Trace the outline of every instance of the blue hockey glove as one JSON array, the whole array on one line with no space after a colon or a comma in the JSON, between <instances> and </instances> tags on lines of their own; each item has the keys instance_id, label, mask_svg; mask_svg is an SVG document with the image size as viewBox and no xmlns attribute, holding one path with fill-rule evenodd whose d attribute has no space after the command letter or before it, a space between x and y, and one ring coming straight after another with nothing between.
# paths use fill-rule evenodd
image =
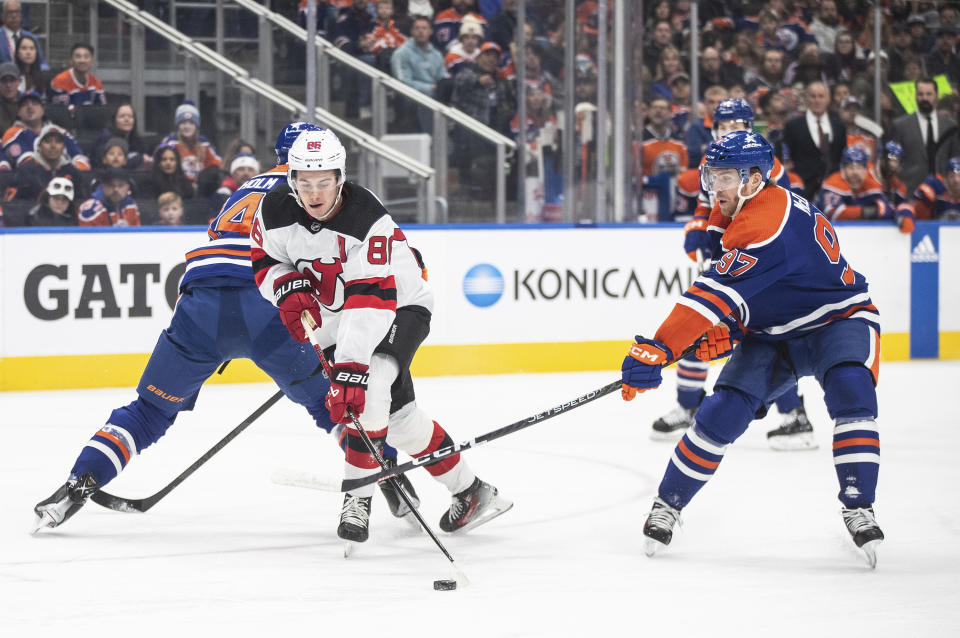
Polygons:
<instances>
[{"instance_id":1,"label":"blue hockey glove","mask_svg":"<svg viewBox=\"0 0 960 638\"><path fill-rule=\"evenodd\" d=\"M711 244L707 228L707 219L696 217L686 223L684 227L685 234L684 243L684 250L691 260L697 261L697 250L699 249L703 258L708 259L712 258Z\"/></svg>"},{"instance_id":2,"label":"blue hockey glove","mask_svg":"<svg viewBox=\"0 0 960 638\"><path fill-rule=\"evenodd\" d=\"M633 399L637 393L656 388L662 383L662 367L673 359L673 354L669 348L659 341L636 336L636 343L632 345L622 365L622 398L628 401Z\"/></svg>"}]
</instances>

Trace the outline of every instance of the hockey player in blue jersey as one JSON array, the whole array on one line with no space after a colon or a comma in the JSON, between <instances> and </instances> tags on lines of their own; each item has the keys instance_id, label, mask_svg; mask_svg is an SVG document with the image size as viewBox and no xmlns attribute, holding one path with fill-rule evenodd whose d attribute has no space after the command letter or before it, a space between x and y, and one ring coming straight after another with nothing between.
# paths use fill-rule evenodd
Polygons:
<instances>
[{"instance_id":1,"label":"hockey player in blue jersey","mask_svg":"<svg viewBox=\"0 0 960 638\"><path fill-rule=\"evenodd\" d=\"M652 424L651 438L658 440L676 440L693 423L696 412L705 394L704 389L710 364L691 355L680 360L677 366L677 406ZM767 433L769 445L776 450L812 450L818 447L801 398L795 384L776 399L776 409L784 417L779 426ZM694 260L698 260L697 253L704 259L718 257L719 246L707 231L707 223L714 204L713 196L701 187L693 219L685 225L684 251ZM733 131L753 131L754 113L748 102L740 98L724 99L715 109L712 121L713 140ZM778 185L790 191L790 181L785 167L775 158L770 178Z\"/></svg>"},{"instance_id":2,"label":"hockey player in blue jersey","mask_svg":"<svg viewBox=\"0 0 960 638\"><path fill-rule=\"evenodd\" d=\"M250 358L275 381L287 397L305 407L319 427L329 432L335 427L323 402L329 386L312 348L291 339L274 306L262 298L255 284L250 259L250 226L261 201L273 187L286 182L287 151L303 130L320 130L317 126L298 122L286 126L278 137L276 148L278 166L245 182L231 197L208 227L209 242L186 254L187 267L179 288L181 293L169 327L162 333L142 375L137 391L139 397L131 403L114 411L81 451L64 485L35 507L35 530L60 525L82 507L91 495L117 476L135 456L162 437L181 411L192 409L203 382L226 361L236 358ZM383 491L395 516L404 516L410 511L391 488ZM403 483L415 505L418 501L409 481ZM384 449L384 456L395 463L396 450Z\"/></svg>"},{"instance_id":3,"label":"hockey player in blue jersey","mask_svg":"<svg viewBox=\"0 0 960 638\"><path fill-rule=\"evenodd\" d=\"M805 199L768 181L773 165L773 147L759 134L735 131L710 145L701 172L704 189L713 192L718 206L711 215L708 232L719 237L721 254L684 294L650 340L638 336L622 365L623 398L660 386L662 367L706 331L710 330L714 351L722 357L731 344L726 324L743 334L713 388L698 410L695 421L676 446L643 529L648 556L669 544L682 510L714 474L728 448L758 414L763 414L780 394L802 376L814 376L823 388L827 410L834 422L833 453L844 522L855 544L863 550L872 566L876 565L876 547L884 537L873 510L879 465L876 385L879 370L880 348L879 315L870 298L866 279L843 258L837 234L826 217Z\"/></svg>"}]
</instances>

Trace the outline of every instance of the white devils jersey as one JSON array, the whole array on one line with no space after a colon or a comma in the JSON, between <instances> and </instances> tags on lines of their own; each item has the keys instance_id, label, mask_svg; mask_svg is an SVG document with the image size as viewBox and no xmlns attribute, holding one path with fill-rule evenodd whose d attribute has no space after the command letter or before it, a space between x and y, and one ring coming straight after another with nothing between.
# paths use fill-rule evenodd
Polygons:
<instances>
[{"instance_id":1,"label":"white devils jersey","mask_svg":"<svg viewBox=\"0 0 960 638\"><path fill-rule=\"evenodd\" d=\"M336 361L369 364L374 350L386 335L399 307L418 306L432 312L433 294L423 276L423 267L418 256L409 246L403 233L377 198L369 190L347 181L342 190L343 203L339 212L324 223L313 219L295 200L288 185L279 185L263 199L251 229L253 272L261 294L275 304L274 285L278 277L298 271L310 279L321 304L322 323L317 335L324 349L336 344Z\"/></svg>"}]
</instances>

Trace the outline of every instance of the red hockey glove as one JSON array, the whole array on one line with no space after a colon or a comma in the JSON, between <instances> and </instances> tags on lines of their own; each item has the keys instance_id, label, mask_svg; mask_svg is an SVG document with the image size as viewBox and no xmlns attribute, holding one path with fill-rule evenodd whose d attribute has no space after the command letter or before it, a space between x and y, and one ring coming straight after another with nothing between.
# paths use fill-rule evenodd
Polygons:
<instances>
[{"instance_id":1,"label":"red hockey glove","mask_svg":"<svg viewBox=\"0 0 960 638\"><path fill-rule=\"evenodd\" d=\"M738 341L731 340L730 331L726 324L722 323L713 326L706 331L699 344L696 353L697 359L707 362L726 356L733 348Z\"/></svg>"},{"instance_id":2,"label":"red hockey glove","mask_svg":"<svg viewBox=\"0 0 960 638\"><path fill-rule=\"evenodd\" d=\"M704 218L696 217L686 223L684 227L685 236L684 241L684 249L691 260L697 261L697 250L699 249L703 257L709 259L711 255L710 239L707 230L708 224L708 220Z\"/></svg>"},{"instance_id":3,"label":"red hockey glove","mask_svg":"<svg viewBox=\"0 0 960 638\"><path fill-rule=\"evenodd\" d=\"M322 324L320 303L308 278L297 272L284 275L278 278L274 284L274 295L281 319L287 328L292 338L299 342L307 342L308 338L301 321L301 315L304 310L309 312L318 327Z\"/></svg>"},{"instance_id":4,"label":"red hockey glove","mask_svg":"<svg viewBox=\"0 0 960 638\"><path fill-rule=\"evenodd\" d=\"M901 233L905 234L909 234L913 232L915 225L915 216L913 212L907 208L902 208L897 210L895 219Z\"/></svg>"},{"instance_id":5,"label":"red hockey glove","mask_svg":"<svg viewBox=\"0 0 960 638\"><path fill-rule=\"evenodd\" d=\"M622 365L622 386L621 391L623 400L631 401L637 393L658 387L662 381L661 371L663 366L673 359L673 354L667 346L658 341L636 336L636 343L632 345Z\"/></svg>"},{"instance_id":6,"label":"red hockey glove","mask_svg":"<svg viewBox=\"0 0 960 638\"><path fill-rule=\"evenodd\" d=\"M368 366L360 363L337 363L331 368L330 380L331 384L326 399L326 405L330 413L330 419L336 423L347 425L353 423L347 412L348 407L357 418L362 414L365 406L365 392L368 381Z\"/></svg>"}]
</instances>

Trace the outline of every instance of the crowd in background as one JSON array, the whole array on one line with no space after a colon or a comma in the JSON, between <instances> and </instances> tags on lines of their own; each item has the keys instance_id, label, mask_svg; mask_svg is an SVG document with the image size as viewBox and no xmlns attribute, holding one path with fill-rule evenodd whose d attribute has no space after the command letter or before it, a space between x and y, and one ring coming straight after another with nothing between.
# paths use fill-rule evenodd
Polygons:
<instances>
[{"instance_id":1,"label":"crowd in background","mask_svg":"<svg viewBox=\"0 0 960 638\"><path fill-rule=\"evenodd\" d=\"M698 3L699 28L691 29L689 0L644 3L645 15L632 16L643 39L634 45L633 175L637 196L629 218L684 219L693 213L699 191L696 169L713 136L712 115L721 101L743 98L755 114L751 125L771 141L797 192L831 211L835 219L904 219L908 211L917 218L960 219L960 95L960 5L954 2L884 2L880 52L874 50L873 7L863 0L709 0ZM113 103L92 71L95 47L78 42L60 72L53 74L36 37L23 26L20 2L3 2L4 43L0 43L0 179L4 201L27 200L36 204L22 223L100 225L151 223L205 223L241 182L260 169L253 146L235 139L221 158L201 131L199 110L189 101L177 107L169 136L151 144L137 136L136 114L128 103ZM317 31L341 49L508 136L518 137L516 0L333 0L317 2ZM547 220L565 193L560 170L565 48L563 0L526 0L525 30L527 175L534 178L526 218ZM577 0L575 18L575 147L577 186L594 179L597 84L598 2ZM452 131L451 172L459 187L482 197L493 191L493 146L457 126ZM338 80L347 118L370 118L370 82L341 68ZM402 100L392 102L393 131L433 132L433 118ZM77 136L68 124L93 111L110 113L98 135ZM306 0L272 0L272 9L306 24ZM691 64L698 64L698 100L691 99ZM874 94L874 65L879 62L884 90ZM690 37L698 32L699 59L690 61ZM874 121L874 98L880 99L880 121ZM884 200L868 205L877 190Z\"/></svg>"}]
</instances>

